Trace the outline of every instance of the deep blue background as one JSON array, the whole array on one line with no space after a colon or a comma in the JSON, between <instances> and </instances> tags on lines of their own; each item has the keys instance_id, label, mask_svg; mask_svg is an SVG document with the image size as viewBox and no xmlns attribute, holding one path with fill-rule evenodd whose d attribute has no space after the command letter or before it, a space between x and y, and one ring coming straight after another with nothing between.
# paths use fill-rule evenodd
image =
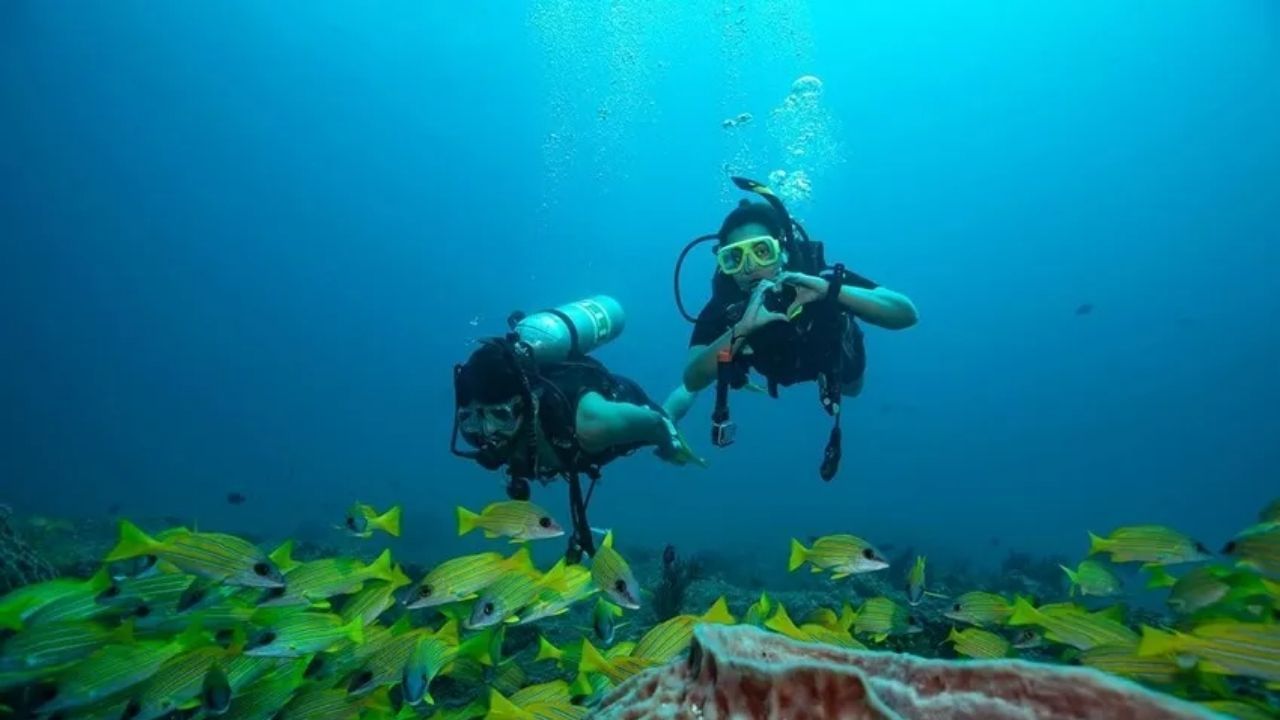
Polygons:
<instances>
[{"instance_id":1,"label":"deep blue background","mask_svg":"<svg viewBox=\"0 0 1280 720\"><path fill-rule=\"evenodd\" d=\"M821 76L843 160L816 178L813 200L795 207L830 255L915 300L922 322L906 333L869 330L868 388L849 412L844 473L829 486L815 476L828 425L808 387L780 399L735 397L741 443L721 452L708 447L705 396L685 428L713 464L707 471L671 470L645 453L612 466L591 515L630 541L744 548L782 556L788 535L848 531L942 555L995 556L989 538L1029 550L1081 553L1086 531L1140 522L1172 523L1216 546L1277 493L1280 462L1280 290L1280 9L1272 2L880 3L764 3L726 16L666 2L554 10L558 3L47 3L23 0L0 3L0 499L37 513L175 515L209 526L279 535L335 521L352 499L406 505L406 540L428 557L453 553L451 508L497 497L499 479L447 454L452 402L449 371L479 334L500 332L505 315L606 291L629 310L627 334L600 357L662 398L680 376L688 331L670 300L671 262L687 238L714 230L735 199L720 167L737 156L755 160L747 173L762 178L781 161L766 120L800 74ZM705 297L711 261L695 254L684 283L693 305ZM719 122L746 110L757 120L730 133ZM537 495L563 516L563 490ZM225 505L228 489L247 494L246 506Z\"/></svg>"}]
</instances>

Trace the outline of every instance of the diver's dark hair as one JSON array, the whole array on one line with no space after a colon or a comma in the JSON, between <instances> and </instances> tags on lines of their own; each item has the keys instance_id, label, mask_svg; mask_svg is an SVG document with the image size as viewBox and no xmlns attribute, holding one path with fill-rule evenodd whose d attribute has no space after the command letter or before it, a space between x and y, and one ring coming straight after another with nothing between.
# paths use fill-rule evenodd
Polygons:
<instances>
[{"instance_id":1,"label":"diver's dark hair","mask_svg":"<svg viewBox=\"0 0 1280 720\"><path fill-rule=\"evenodd\" d=\"M744 199L739 202L737 207L726 216L717 234L718 238L718 244L724 244L728 235L737 229L749 224L758 224L764 226L772 236L782 239L784 235L783 221L772 206L764 202L754 202Z\"/></svg>"},{"instance_id":2,"label":"diver's dark hair","mask_svg":"<svg viewBox=\"0 0 1280 720\"><path fill-rule=\"evenodd\" d=\"M458 376L458 391L459 401L464 404L474 402L489 404L505 402L522 393L523 387L518 369L515 365L513 359L500 343L483 343L472 354L463 365Z\"/></svg>"}]
</instances>

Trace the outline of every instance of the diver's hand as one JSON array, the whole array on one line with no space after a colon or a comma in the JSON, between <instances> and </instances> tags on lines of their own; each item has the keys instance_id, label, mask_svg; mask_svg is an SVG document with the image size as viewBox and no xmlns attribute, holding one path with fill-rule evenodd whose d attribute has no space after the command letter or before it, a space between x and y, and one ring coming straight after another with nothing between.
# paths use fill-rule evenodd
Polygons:
<instances>
[{"instance_id":1,"label":"diver's hand","mask_svg":"<svg viewBox=\"0 0 1280 720\"><path fill-rule=\"evenodd\" d=\"M772 280L762 280L753 290L741 320L734 327L734 334L740 337L745 336L757 329L769 323L780 321L786 322L789 318L786 314L770 311L764 304L765 294L775 289L778 285Z\"/></svg>"},{"instance_id":2,"label":"diver's hand","mask_svg":"<svg viewBox=\"0 0 1280 720\"><path fill-rule=\"evenodd\" d=\"M680 431L670 419L664 417L663 422L668 434L665 442L661 443L655 451L655 455L665 462L680 466L692 464L705 468L707 464L705 460L697 455L688 444Z\"/></svg>"},{"instance_id":3,"label":"diver's hand","mask_svg":"<svg viewBox=\"0 0 1280 720\"><path fill-rule=\"evenodd\" d=\"M829 282L822 278L796 272L784 272L777 277L776 282L783 285L789 285L796 289L796 298L789 308L787 314L789 318L800 308L807 304L824 298L829 290Z\"/></svg>"}]
</instances>

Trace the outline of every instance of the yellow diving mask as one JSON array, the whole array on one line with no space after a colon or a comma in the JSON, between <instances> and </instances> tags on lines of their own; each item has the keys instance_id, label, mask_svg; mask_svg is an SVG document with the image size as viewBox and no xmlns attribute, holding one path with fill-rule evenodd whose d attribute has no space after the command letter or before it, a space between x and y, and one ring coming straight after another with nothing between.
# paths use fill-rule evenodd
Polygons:
<instances>
[{"instance_id":1,"label":"yellow diving mask","mask_svg":"<svg viewBox=\"0 0 1280 720\"><path fill-rule=\"evenodd\" d=\"M779 241L771 236L765 235L749 238L719 247L716 251L717 262L721 271L727 275L735 275L744 271L749 258L755 267L769 267L779 262L782 254Z\"/></svg>"}]
</instances>

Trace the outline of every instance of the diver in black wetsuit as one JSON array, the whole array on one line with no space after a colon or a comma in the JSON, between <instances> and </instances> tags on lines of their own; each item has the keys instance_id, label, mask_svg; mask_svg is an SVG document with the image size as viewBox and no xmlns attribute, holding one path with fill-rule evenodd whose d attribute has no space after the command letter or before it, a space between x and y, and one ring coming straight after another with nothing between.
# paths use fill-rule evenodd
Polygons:
<instances>
[{"instance_id":1,"label":"diver in black wetsuit","mask_svg":"<svg viewBox=\"0 0 1280 720\"><path fill-rule=\"evenodd\" d=\"M610 298L598 297L513 320L510 335L483 340L466 362L455 367L455 423L452 449L455 454L472 459L488 469L505 469L508 475L507 492L512 499L529 499L531 479L546 483L561 477L569 482L572 528L568 558L576 562L583 553L594 554L594 544L585 512L597 479L604 465L646 446L654 446L658 457L676 465L701 464L661 406L652 401L638 384L611 371L585 353L614 338L621 330L621 308ZM579 476L585 475L592 481L584 493ZM475 450L458 450L459 436Z\"/></svg>"},{"instance_id":2,"label":"diver in black wetsuit","mask_svg":"<svg viewBox=\"0 0 1280 720\"><path fill-rule=\"evenodd\" d=\"M824 479L832 479L840 461L839 411L842 398L859 394L866 363L860 320L888 329L904 329L917 323L917 312L908 298L838 265L828 267L821 243L810 240L803 227L791 219L783 205L766 186L744 178L733 178L738 187L759 194L766 202L743 201L725 218L718 233L698 238L686 247L680 262L697 243L713 241L717 263L712 296L695 319L688 315L676 294L682 313L695 324L682 383L663 405L677 422L687 412L697 392L715 383L718 391L713 419L713 442L721 447L732 442L734 429L728 414L728 390L746 386L748 370L754 370L766 378L770 395L777 395L777 387L817 380L823 407L836 419L820 471Z\"/></svg>"}]
</instances>

